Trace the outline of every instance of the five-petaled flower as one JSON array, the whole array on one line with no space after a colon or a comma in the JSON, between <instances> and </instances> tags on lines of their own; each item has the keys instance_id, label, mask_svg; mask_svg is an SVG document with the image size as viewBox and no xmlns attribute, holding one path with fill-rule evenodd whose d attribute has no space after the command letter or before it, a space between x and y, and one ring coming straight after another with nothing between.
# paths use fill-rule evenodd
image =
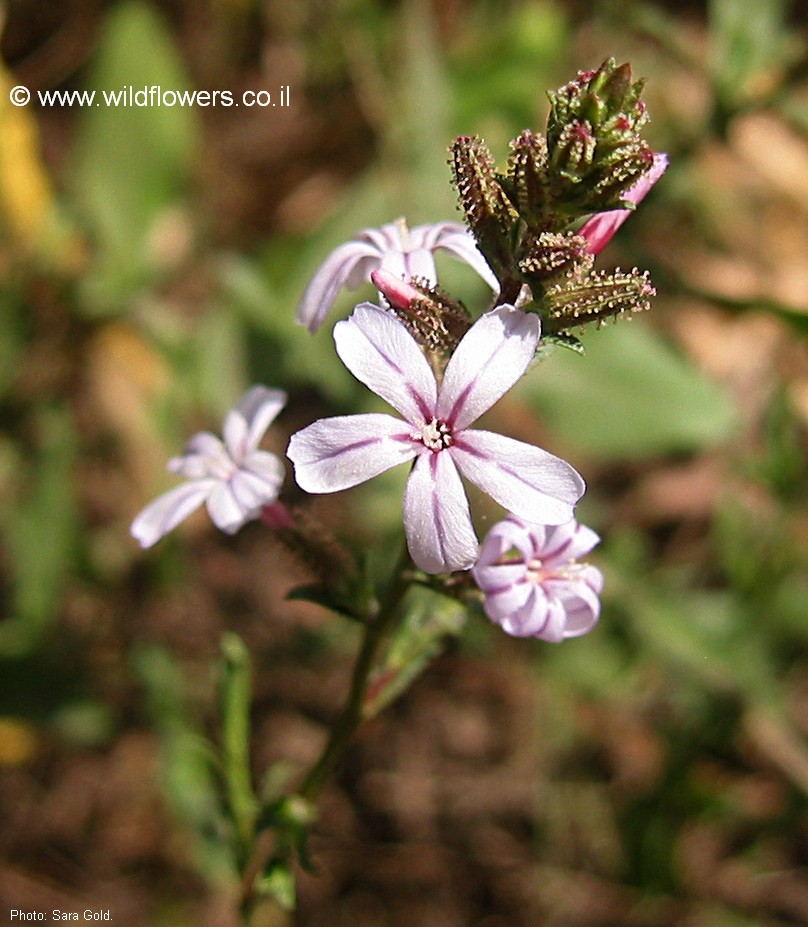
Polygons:
<instances>
[{"instance_id":1,"label":"five-petaled flower","mask_svg":"<svg viewBox=\"0 0 808 927\"><path fill-rule=\"evenodd\" d=\"M526 523L513 514L491 528L483 544L479 559L472 571L475 581L485 595L484 608L488 617L510 634L519 637L536 637L552 642L582 635L591 629L598 620L600 608L599 596L603 586L602 572L590 564L576 562L578 558L590 552L600 541L596 533L573 520L558 527Z\"/></svg>"},{"instance_id":2,"label":"five-petaled flower","mask_svg":"<svg viewBox=\"0 0 808 927\"><path fill-rule=\"evenodd\" d=\"M579 229L579 234L587 239L588 249L593 255L599 254L608 244L616 232L635 210L631 208L606 211L593 216ZM668 167L668 156L663 153L655 153L651 167L621 198L636 207L657 182Z\"/></svg>"},{"instance_id":3,"label":"five-petaled flower","mask_svg":"<svg viewBox=\"0 0 808 927\"><path fill-rule=\"evenodd\" d=\"M473 238L461 224L450 222L422 225L409 229L402 218L379 229L364 229L357 234L356 239L339 246L326 259L307 286L297 308L297 321L313 332L319 329L341 288L355 289L368 280L372 271L380 268L404 280L420 279L433 286L438 281L433 252L443 249L470 265L495 292L500 288L495 276L479 251Z\"/></svg>"},{"instance_id":4,"label":"five-petaled flower","mask_svg":"<svg viewBox=\"0 0 808 927\"><path fill-rule=\"evenodd\" d=\"M540 334L540 318L505 304L483 315L463 337L450 359L440 385L415 339L394 315L367 302L357 307L349 319L336 325L333 333L339 355L351 372L398 411L406 421L384 414L363 414L319 420L291 437L288 452L300 488L313 493L333 492L355 486L395 466L414 459L404 497L404 525L410 554L418 567L433 574L470 568L477 558L478 543L458 470L507 509L533 521L556 525L569 521L585 487L582 478L568 463L543 450L508 437L468 427L506 393L524 373L535 354Z\"/></svg>"},{"instance_id":5,"label":"five-petaled flower","mask_svg":"<svg viewBox=\"0 0 808 927\"><path fill-rule=\"evenodd\" d=\"M258 385L252 387L226 415L223 426L224 441L207 432L198 433L189 440L184 455L169 460L168 469L185 477L187 482L158 497L137 516L131 525L131 533L144 548L150 547L204 503L215 525L227 533L234 533L248 521L260 516L263 509L275 503L285 475L283 463L275 454L259 449L260 441L269 426L286 403L286 393Z\"/></svg>"}]
</instances>

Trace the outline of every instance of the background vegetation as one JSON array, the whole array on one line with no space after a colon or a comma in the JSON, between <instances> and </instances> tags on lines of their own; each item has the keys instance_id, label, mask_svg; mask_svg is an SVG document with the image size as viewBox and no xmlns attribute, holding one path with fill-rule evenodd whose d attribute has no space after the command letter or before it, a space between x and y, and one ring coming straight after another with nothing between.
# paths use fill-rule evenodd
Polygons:
<instances>
[{"instance_id":1,"label":"background vegetation","mask_svg":"<svg viewBox=\"0 0 808 927\"><path fill-rule=\"evenodd\" d=\"M336 927L528 927L797 925L808 922L808 51L805 7L782 0L714 0L708 3L436 0L29 2L0 4L5 16L0 103L0 596L0 901L4 910L109 909L115 925L234 924L232 878L225 857L206 738L216 738L215 670L223 631L245 638L255 663L253 768L257 780L314 757L346 684L354 631L314 606L285 600L290 586L307 578L258 524L229 540L200 518L145 555L127 535L130 518L169 481L163 464L200 427L217 428L224 410L254 381L288 389L292 398L269 441L281 453L288 434L320 415L361 408L369 399L336 360L327 330L312 338L292 321L302 287L327 251L354 233L405 214L412 224L456 217L445 151L455 133L481 133L501 160L509 138L546 118L546 90L613 55L647 79L651 145L670 154L670 169L600 261L649 268L659 293L652 313L586 335L587 357L557 352L496 410L510 432L571 459L591 486L580 515L605 538L594 559L607 575L605 613L592 635L557 647L511 639L474 620L411 690L365 730L327 796L311 847L320 874L302 876L297 924ZM16 83L38 88L292 89L284 109L10 106L7 91ZM402 473L349 493L312 500L317 517L384 552L398 527ZM446 263L442 283L471 302L486 298L472 274ZM283 498L301 502L290 477Z\"/></svg>"}]
</instances>

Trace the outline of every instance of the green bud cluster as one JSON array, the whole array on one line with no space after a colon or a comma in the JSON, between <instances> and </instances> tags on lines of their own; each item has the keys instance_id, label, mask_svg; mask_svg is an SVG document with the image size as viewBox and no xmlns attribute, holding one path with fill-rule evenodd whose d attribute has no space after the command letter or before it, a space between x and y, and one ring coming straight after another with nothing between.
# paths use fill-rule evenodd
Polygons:
<instances>
[{"instance_id":1,"label":"green bud cluster","mask_svg":"<svg viewBox=\"0 0 808 927\"><path fill-rule=\"evenodd\" d=\"M629 64L618 65L611 58L594 71L581 71L573 81L548 94L551 105L544 134L527 129L511 141L507 170L499 173L483 139L460 135L452 145L450 162L461 208L481 251L501 282L498 303L514 302L528 285L535 305L525 307L542 313L548 333L648 307L653 290L646 274L637 272L595 273L587 240L576 232L583 219L595 213L626 207L622 197L653 165L654 153L639 134L650 118L641 96L643 81L633 81Z\"/></svg>"},{"instance_id":2,"label":"green bud cluster","mask_svg":"<svg viewBox=\"0 0 808 927\"><path fill-rule=\"evenodd\" d=\"M639 133L648 121L647 109L640 96L643 86L643 81L633 82L629 63L618 66L610 58L597 71L579 72L576 79L548 95L551 105L546 131L550 185L555 200L574 215L620 208L622 195L652 165L653 153Z\"/></svg>"}]
</instances>

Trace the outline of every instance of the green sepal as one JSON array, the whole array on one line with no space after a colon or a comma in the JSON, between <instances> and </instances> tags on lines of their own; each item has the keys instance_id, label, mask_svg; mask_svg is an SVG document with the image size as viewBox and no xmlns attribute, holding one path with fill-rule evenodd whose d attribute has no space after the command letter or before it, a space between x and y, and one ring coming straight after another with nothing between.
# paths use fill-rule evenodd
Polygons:
<instances>
[{"instance_id":1,"label":"green sepal","mask_svg":"<svg viewBox=\"0 0 808 927\"><path fill-rule=\"evenodd\" d=\"M581 340L571 334L561 332L559 333L549 333L542 336L538 352L540 356L544 349L550 349L556 347L561 347L574 352L582 356L585 354L585 347Z\"/></svg>"}]
</instances>

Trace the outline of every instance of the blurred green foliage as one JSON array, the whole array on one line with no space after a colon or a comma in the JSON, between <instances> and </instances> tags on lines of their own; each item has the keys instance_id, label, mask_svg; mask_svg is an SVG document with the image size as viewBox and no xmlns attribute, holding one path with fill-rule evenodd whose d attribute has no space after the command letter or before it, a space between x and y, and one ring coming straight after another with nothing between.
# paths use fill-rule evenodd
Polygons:
<instances>
[{"instance_id":1,"label":"blurred green foliage","mask_svg":"<svg viewBox=\"0 0 808 927\"><path fill-rule=\"evenodd\" d=\"M72 154L73 162L70 173L72 201L92 243L92 261L81 281L81 307L89 311L120 312L139 289L159 279L160 264L158 227L187 187L193 158L201 134L193 106L94 105L81 111ZM94 63L87 76L87 85L99 92L138 91L154 86L180 91L190 89L190 82L177 49L156 9L135 0L112 8L99 38Z\"/></svg>"},{"instance_id":2,"label":"blurred green foliage","mask_svg":"<svg viewBox=\"0 0 808 927\"><path fill-rule=\"evenodd\" d=\"M649 328L640 323L615 325L585 336L585 355L557 349L522 387L537 411L570 446L606 459L634 459L654 455L698 451L726 440L732 432L733 412L730 401L715 385L698 373L690 361L678 354Z\"/></svg>"}]
</instances>

